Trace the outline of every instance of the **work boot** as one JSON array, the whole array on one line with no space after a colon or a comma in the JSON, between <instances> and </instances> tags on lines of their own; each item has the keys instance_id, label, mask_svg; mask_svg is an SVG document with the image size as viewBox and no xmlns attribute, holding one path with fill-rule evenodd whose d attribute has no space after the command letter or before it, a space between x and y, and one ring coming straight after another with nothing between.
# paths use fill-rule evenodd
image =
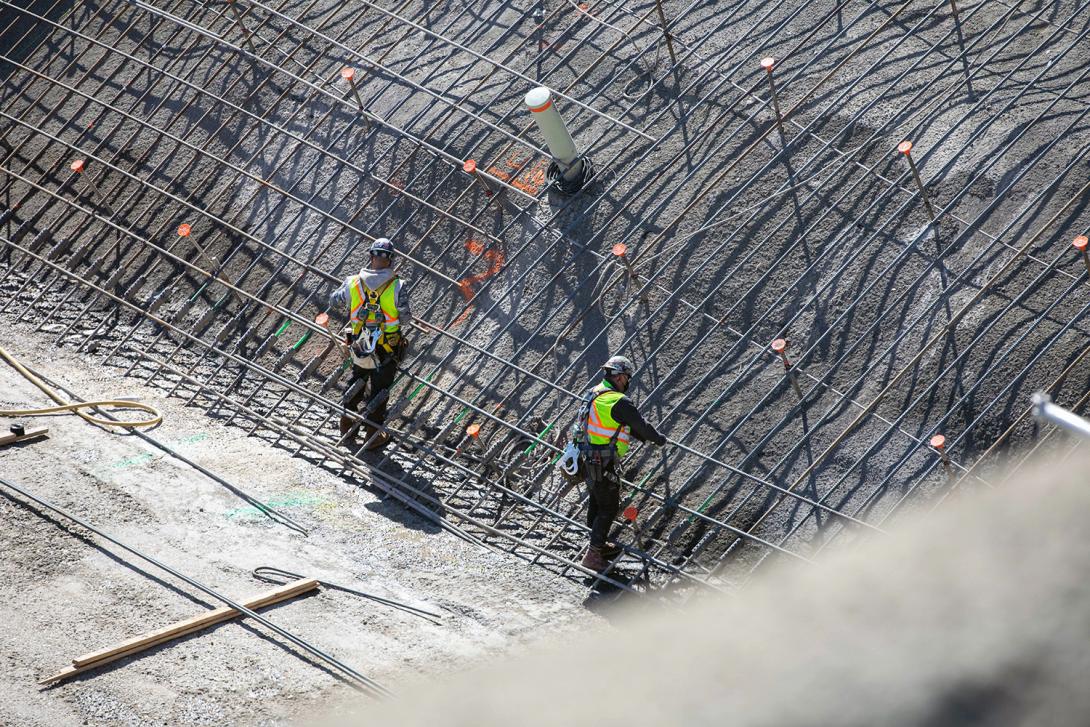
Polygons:
<instances>
[{"instance_id":1,"label":"work boot","mask_svg":"<svg viewBox=\"0 0 1090 727\"><path fill-rule=\"evenodd\" d=\"M603 557L608 560L612 560L623 554L623 548L619 544L612 542L607 542L601 549Z\"/></svg>"},{"instance_id":2,"label":"work boot","mask_svg":"<svg viewBox=\"0 0 1090 727\"><path fill-rule=\"evenodd\" d=\"M339 428L341 439L340 439L342 446L352 450L356 449L357 445L356 438L356 430L355 423L351 417L341 415L339 422Z\"/></svg>"},{"instance_id":3,"label":"work boot","mask_svg":"<svg viewBox=\"0 0 1090 727\"><path fill-rule=\"evenodd\" d=\"M587 552L582 560L582 566L590 570L597 572L601 572L605 570L609 564L608 560L604 556L601 547L591 545L588 547Z\"/></svg>"},{"instance_id":4,"label":"work boot","mask_svg":"<svg viewBox=\"0 0 1090 727\"><path fill-rule=\"evenodd\" d=\"M364 447L362 448L366 451L374 451L383 448L389 443L390 439L389 435L385 432L380 431L376 428L371 426L365 426Z\"/></svg>"}]
</instances>

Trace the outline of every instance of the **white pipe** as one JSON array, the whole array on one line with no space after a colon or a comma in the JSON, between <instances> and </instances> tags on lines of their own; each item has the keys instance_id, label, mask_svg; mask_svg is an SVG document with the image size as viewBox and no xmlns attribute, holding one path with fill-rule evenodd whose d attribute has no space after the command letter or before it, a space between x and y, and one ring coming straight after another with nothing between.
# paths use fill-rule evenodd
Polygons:
<instances>
[{"instance_id":1,"label":"white pipe","mask_svg":"<svg viewBox=\"0 0 1090 727\"><path fill-rule=\"evenodd\" d=\"M1033 412L1034 416L1076 434L1090 438L1090 421L1083 418L1051 402L1050 398L1047 394L1040 392L1032 395Z\"/></svg>"},{"instance_id":2,"label":"white pipe","mask_svg":"<svg viewBox=\"0 0 1090 727\"><path fill-rule=\"evenodd\" d=\"M570 180L578 179L582 174L583 163L574 141L556 108L551 90L542 86L533 89L525 95L525 101L539 130L544 138L551 155L559 167L565 179Z\"/></svg>"}]
</instances>

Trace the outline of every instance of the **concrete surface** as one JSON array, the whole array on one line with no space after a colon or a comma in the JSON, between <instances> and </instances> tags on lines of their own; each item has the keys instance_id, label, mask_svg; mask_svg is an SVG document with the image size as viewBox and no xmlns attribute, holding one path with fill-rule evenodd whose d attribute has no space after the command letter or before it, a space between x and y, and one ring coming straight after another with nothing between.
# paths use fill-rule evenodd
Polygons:
<instances>
[{"instance_id":1,"label":"concrete surface","mask_svg":"<svg viewBox=\"0 0 1090 727\"><path fill-rule=\"evenodd\" d=\"M273 621L394 690L410 675L450 673L557 632L584 629L600 619L582 607L584 587L467 543L375 496L366 483L341 478L221 424L149 389L84 365L80 357L49 345L47 336L2 337L11 353L85 397L136 396L162 409L166 421L151 434L311 530L308 538L276 524L218 484L130 435L104 431L70 415L32 420L50 426L50 438L0 449L0 472L7 478L234 599L272 588L249 574L254 567L270 565L441 613L441 626L334 589L287 602L265 612ZM0 497L0 582L4 583L0 609L0 723L14 725L113 724L265 724L312 713L348 687L258 627L232 622L115 663L41 691L36 681L65 667L72 658L221 605L76 528L40 517L15 498ZM46 398L6 365L0 368L0 409L44 405Z\"/></svg>"}]
</instances>

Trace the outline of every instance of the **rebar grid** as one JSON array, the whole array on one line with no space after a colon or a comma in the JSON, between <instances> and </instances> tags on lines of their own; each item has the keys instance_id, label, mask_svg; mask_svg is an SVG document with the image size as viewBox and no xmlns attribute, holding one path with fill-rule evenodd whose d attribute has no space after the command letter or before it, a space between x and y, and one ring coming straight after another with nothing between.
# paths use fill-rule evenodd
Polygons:
<instances>
[{"instance_id":1,"label":"rebar grid","mask_svg":"<svg viewBox=\"0 0 1090 727\"><path fill-rule=\"evenodd\" d=\"M1085 3L1049 6L943 2L736 4L726 11L701 2L464 3L442 12L413 0L346 7L321 0L68 4L0 0L0 69L7 68L0 118L4 312L94 356L350 476L371 478L385 492L468 539L502 546L563 573L580 567L585 496L555 476L555 451L596 368L611 352L629 353L640 365L635 398L672 439L665 453L639 450L627 470L625 501L639 509L639 520L619 531L627 553L619 565L655 582L739 586L770 554L803 559L883 528L907 503L942 500L955 483L984 483L987 462L1027 438L1028 391L1071 389L1076 411L1086 399L1076 365L1087 355L1085 306L1070 303L1087 282L1069 239L1085 230L1088 69L1078 50L1090 30ZM335 424L346 363L332 333L313 322L333 286L359 266L368 242L380 235L397 240L421 325L395 387L386 454L364 461L338 450ZM536 83L556 90L569 127L600 170L590 187L568 199L545 185L545 156L520 99ZM630 574L605 578L629 588Z\"/></svg>"}]
</instances>

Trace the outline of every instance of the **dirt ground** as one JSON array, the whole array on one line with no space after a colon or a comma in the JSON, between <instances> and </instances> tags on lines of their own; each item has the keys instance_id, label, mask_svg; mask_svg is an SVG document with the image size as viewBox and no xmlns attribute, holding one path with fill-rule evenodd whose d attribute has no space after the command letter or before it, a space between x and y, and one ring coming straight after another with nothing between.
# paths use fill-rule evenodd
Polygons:
<instances>
[{"instance_id":1,"label":"dirt ground","mask_svg":"<svg viewBox=\"0 0 1090 727\"><path fill-rule=\"evenodd\" d=\"M83 367L79 356L48 345L49 336L3 336L3 346L26 363L85 398L134 396L163 410L165 421L152 435L310 530L309 538L277 524L219 484L132 435L102 430L70 415L29 420L50 427L49 438L0 449L0 475L79 516L126 543L235 599L273 588L250 574L253 567L273 566L441 613L441 626L352 594L329 589L267 609L272 621L395 691L402 680L452 672L558 633L572 633L602 622L582 605L585 587L464 541L378 497L364 483L346 480L218 423L195 410L99 369ZM36 681L65 667L71 658L221 605L78 528L41 516L15 496L0 498L0 577L5 595L0 604L0 724L265 724L303 717L351 688L260 627L231 622L95 670L52 688L40 689ZM45 405L45 397L6 365L0 368L0 409Z\"/></svg>"}]
</instances>

